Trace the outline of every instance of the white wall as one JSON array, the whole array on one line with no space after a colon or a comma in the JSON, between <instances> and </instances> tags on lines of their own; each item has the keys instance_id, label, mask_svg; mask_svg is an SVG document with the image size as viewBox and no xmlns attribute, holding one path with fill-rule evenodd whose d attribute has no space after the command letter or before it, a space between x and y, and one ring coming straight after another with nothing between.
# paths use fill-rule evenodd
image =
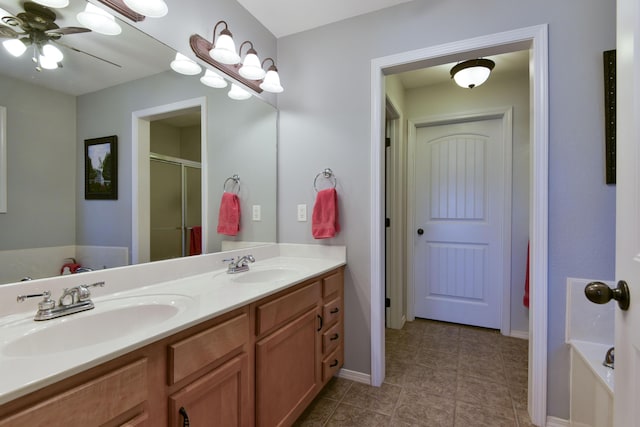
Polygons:
<instances>
[{"instance_id":1,"label":"white wall","mask_svg":"<svg viewBox=\"0 0 640 427\"><path fill-rule=\"evenodd\" d=\"M309 223L295 221L296 203L313 203L312 177L325 167L331 167L337 176L343 230L339 236L324 244L346 244L348 249L345 297L345 368L370 373L370 228L370 111L371 95L370 68L372 59L406 51L539 24L549 23L550 160L549 165L549 260L548 415L568 419L569 353L564 343L565 277L614 277L614 214L615 188L604 185L602 51L615 48L615 0L581 0L522 2L495 0L476 2L466 0L416 1L287 37L278 40L278 67L286 91L277 98L280 114L278 214L279 242L312 242Z\"/></svg>"},{"instance_id":2,"label":"white wall","mask_svg":"<svg viewBox=\"0 0 640 427\"><path fill-rule=\"evenodd\" d=\"M405 113L411 121L421 118L481 111L494 108L513 107L512 187L511 266L511 331L528 332L528 311L523 305L524 284L526 265L527 246L529 235L529 78L527 71L523 73L511 73L502 76L494 75L484 84L472 90L460 88L451 81L438 85L406 91Z\"/></svg>"}]
</instances>

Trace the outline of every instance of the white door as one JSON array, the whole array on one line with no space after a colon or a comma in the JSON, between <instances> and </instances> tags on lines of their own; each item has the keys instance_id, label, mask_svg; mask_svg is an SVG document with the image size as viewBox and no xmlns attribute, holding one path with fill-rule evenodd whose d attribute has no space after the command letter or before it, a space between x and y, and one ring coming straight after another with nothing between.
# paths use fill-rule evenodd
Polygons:
<instances>
[{"instance_id":1,"label":"white door","mask_svg":"<svg viewBox=\"0 0 640 427\"><path fill-rule=\"evenodd\" d=\"M416 133L414 168L414 215L415 233L414 262L415 316L424 318L501 329L503 277L503 224L505 208L505 184L504 167L505 157L502 119L492 119L419 128Z\"/></svg>"},{"instance_id":2,"label":"white door","mask_svg":"<svg viewBox=\"0 0 640 427\"><path fill-rule=\"evenodd\" d=\"M640 426L640 407L639 403L640 389L640 172L640 162L640 86L640 8L637 0L617 0L617 64L616 68L617 92L617 133L616 242L616 278L627 282L630 288L631 302L628 312L616 307L615 330L615 371L614 425L617 427Z\"/></svg>"}]
</instances>

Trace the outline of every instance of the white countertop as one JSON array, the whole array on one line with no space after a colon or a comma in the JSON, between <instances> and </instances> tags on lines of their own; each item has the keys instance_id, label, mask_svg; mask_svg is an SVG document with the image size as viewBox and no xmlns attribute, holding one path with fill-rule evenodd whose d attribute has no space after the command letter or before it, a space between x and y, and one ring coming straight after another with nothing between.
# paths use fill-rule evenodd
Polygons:
<instances>
[{"instance_id":1,"label":"white countertop","mask_svg":"<svg viewBox=\"0 0 640 427\"><path fill-rule=\"evenodd\" d=\"M603 365L606 353L611 346L612 345L584 341L576 340L571 340L569 343L576 352L584 360L594 373L596 377L600 380L607 389L611 395L613 395L614 385L614 370Z\"/></svg>"},{"instance_id":2,"label":"white countertop","mask_svg":"<svg viewBox=\"0 0 640 427\"><path fill-rule=\"evenodd\" d=\"M250 272L281 270L286 272L285 277L260 281L241 282L252 276L241 277L245 272L232 275L226 274L226 267L203 272L203 259L208 256L207 263L219 267L218 261L225 255L216 254L204 255L195 260L184 259L183 263L189 263L198 274L158 281L157 277L171 277L170 271L180 265L180 261L162 262L82 274L84 280L106 280L105 288L96 288L94 300L95 309L47 321L33 322L33 303L26 311L10 313L0 318L0 404L2 404L188 328L202 322L265 297L341 266L346 264L346 248L309 245L274 245L277 249L268 248L272 257L260 258L256 255L256 262L250 265ZM157 300L167 301L176 314L172 317L155 322L149 318L141 321L144 325L113 334L113 329L101 332L99 319L104 313L131 305L144 304L142 311ZM67 346L52 341L47 351L28 352L23 344L16 349L15 343L26 335L34 334L47 340L48 328L58 328L57 334L69 330ZM10 290L0 286L0 298L26 291L32 292L36 289L74 286L79 278L75 277L67 283L56 283L56 279L35 284L16 284ZM118 282L110 286L110 279L128 278L126 269L130 269L131 284L127 285ZM255 253L261 251L245 249L231 253ZM153 283L144 284L142 277L149 283L148 275L157 276ZM0 308L14 308L15 295L11 304ZM60 292L53 292L52 298L57 299ZM77 334L76 328L81 328L81 334ZM92 344L85 345L88 339Z\"/></svg>"}]
</instances>

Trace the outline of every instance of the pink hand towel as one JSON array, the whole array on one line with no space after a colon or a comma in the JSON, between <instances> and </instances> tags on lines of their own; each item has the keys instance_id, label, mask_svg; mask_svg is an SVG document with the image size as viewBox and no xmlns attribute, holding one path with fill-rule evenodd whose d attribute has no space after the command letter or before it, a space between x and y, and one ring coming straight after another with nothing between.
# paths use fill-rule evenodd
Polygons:
<instances>
[{"instance_id":1,"label":"pink hand towel","mask_svg":"<svg viewBox=\"0 0 640 427\"><path fill-rule=\"evenodd\" d=\"M202 236L202 226L195 226L191 228L190 237L190 247L189 254L190 256L197 255L201 254L202 250L201 248Z\"/></svg>"},{"instance_id":2,"label":"pink hand towel","mask_svg":"<svg viewBox=\"0 0 640 427\"><path fill-rule=\"evenodd\" d=\"M240 203L237 195L229 192L224 192L222 196L219 213L217 232L225 235L236 236L240 229Z\"/></svg>"},{"instance_id":3,"label":"pink hand towel","mask_svg":"<svg viewBox=\"0 0 640 427\"><path fill-rule=\"evenodd\" d=\"M340 231L340 227L338 217L338 206L337 193L334 188L318 191L312 215L312 234L315 239L322 239L334 237Z\"/></svg>"}]
</instances>

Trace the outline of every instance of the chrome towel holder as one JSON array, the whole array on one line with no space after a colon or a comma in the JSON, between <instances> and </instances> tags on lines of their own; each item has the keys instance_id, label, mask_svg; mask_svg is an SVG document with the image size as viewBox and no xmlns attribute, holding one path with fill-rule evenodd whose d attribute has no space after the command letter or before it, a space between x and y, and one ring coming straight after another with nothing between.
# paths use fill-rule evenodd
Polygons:
<instances>
[{"instance_id":1,"label":"chrome towel holder","mask_svg":"<svg viewBox=\"0 0 640 427\"><path fill-rule=\"evenodd\" d=\"M315 191L318 192L319 190L317 186L318 182L318 179L321 177L326 180L327 180L332 184L332 188L336 188L337 183L337 179L334 174L332 170L329 168L325 168L324 170L316 175L313 183Z\"/></svg>"},{"instance_id":2,"label":"chrome towel holder","mask_svg":"<svg viewBox=\"0 0 640 427\"><path fill-rule=\"evenodd\" d=\"M239 194L241 188L240 183L240 179L239 175L235 174L234 175L228 178L224 181L223 187L223 191L227 193L227 184L231 181L232 181L230 190L236 189L236 190L235 194ZM233 191L228 191L231 192Z\"/></svg>"}]
</instances>

